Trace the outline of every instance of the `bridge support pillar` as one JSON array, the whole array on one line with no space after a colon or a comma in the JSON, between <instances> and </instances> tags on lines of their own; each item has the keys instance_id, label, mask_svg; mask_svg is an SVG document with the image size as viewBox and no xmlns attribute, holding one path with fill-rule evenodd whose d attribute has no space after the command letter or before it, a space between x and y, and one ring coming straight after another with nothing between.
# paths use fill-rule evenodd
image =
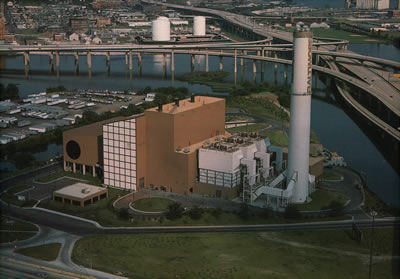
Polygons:
<instances>
[{"instance_id":1,"label":"bridge support pillar","mask_svg":"<svg viewBox=\"0 0 400 279\"><path fill-rule=\"evenodd\" d=\"M171 50L171 72L174 73L175 69L174 53L174 50Z\"/></svg>"},{"instance_id":2,"label":"bridge support pillar","mask_svg":"<svg viewBox=\"0 0 400 279\"><path fill-rule=\"evenodd\" d=\"M253 60L253 73L256 73L257 71L257 69L256 60Z\"/></svg>"},{"instance_id":3,"label":"bridge support pillar","mask_svg":"<svg viewBox=\"0 0 400 279\"><path fill-rule=\"evenodd\" d=\"M275 62L274 67L274 68L276 72L278 68L278 64L276 63ZM274 58L278 58L277 52L274 52Z\"/></svg>"},{"instance_id":4,"label":"bridge support pillar","mask_svg":"<svg viewBox=\"0 0 400 279\"><path fill-rule=\"evenodd\" d=\"M235 49L234 52L234 73L237 73L237 49Z\"/></svg>"},{"instance_id":5,"label":"bridge support pillar","mask_svg":"<svg viewBox=\"0 0 400 279\"><path fill-rule=\"evenodd\" d=\"M199 55L197 55L197 69L198 71L202 70L200 69L201 61L201 56Z\"/></svg>"},{"instance_id":6,"label":"bridge support pillar","mask_svg":"<svg viewBox=\"0 0 400 279\"><path fill-rule=\"evenodd\" d=\"M219 56L219 71L222 71L223 69L223 56Z\"/></svg>"},{"instance_id":7,"label":"bridge support pillar","mask_svg":"<svg viewBox=\"0 0 400 279\"><path fill-rule=\"evenodd\" d=\"M53 71L54 65L54 56L53 52L50 52L49 55L49 63L50 71Z\"/></svg>"},{"instance_id":8,"label":"bridge support pillar","mask_svg":"<svg viewBox=\"0 0 400 279\"><path fill-rule=\"evenodd\" d=\"M320 61L320 55L316 54L315 63L315 65L319 65Z\"/></svg>"},{"instance_id":9,"label":"bridge support pillar","mask_svg":"<svg viewBox=\"0 0 400 279\"><path fill-rule=\"evenodd\" d=\"M315 72L314 77L314 88L318 88L318 84L319 76L318 72Z\"/></svg>"},{"instance_id":10,"label":"bridge support pillar","mask_svg":"<svg viewBox=\"0 0 400 279\"><path fill-rule=\"evenodd\" d=\"M106 52L106 67L107 73L110 73L110 52L108 52L110 51Z\"/></svg>"},{"instance_id":11,"label":"bridge support pillar","mask_svg":"<svg viewBox=\"0 0 400 279\"><path fill-rule=\"evenodd\" d=\"M23 55L24 55L24 66L29 66L30 62L30 58L29 53L28 51L25 51Z\"/></svg>"},{"instance_id":12,"label":"bridge support pillar","mask_svg":"<svg viewBox=\"0 0 400 279\"><path fill-rule=\"evenodd\" d=\"M91 58L91 51L88 51L87 54L87 66L89 71L90 71L92 67Z\"/></svg>"},{"instance_id":13,"label":"bridge support pillar","mask_svg":"<svg viewBox=\"0 0 400 279\"><path fill-rule=\"evenodd\" d=\"M326 79L326 87L330 88L331 87L332 79L331 77L327 76Z\"/></svg>"},{"instance_id":14,"label":"bridge support pillar","mask_svg":"<svg viewBox=\"0 0 400 279\"><path fill-rule=\"evenodd\" d=\"M191 71L193 71L195 66L195 55L192 54L191 57Z\"/></svg>"},{"instance_id":15,"label":"bridge support pillar","mask_svg":"<svg viewBox=\"0 0 400 279\"><path fill-rule=\"evenodd\" d=\"M166 67L166 53L163 53L163 58L162 63L163 67Z\"/></svg>"},{"instance_id":16,"label":"bridge support pillar","mask_svg":"<svg viewBox=\"0 0 400 279\"><path fill-rule=\"evenodd\" d=\"M128 55L129 57L129 70L132 71L133 67L132 54L132 50L130 50Z\"/></svg>"},{"instance_id":17,"label":"bridge support pillar","mask_svg":"<svg viewBox=\"0 0 400 279\"><path fill-rule=\"evenodd\" d=\"M138 65L141 69L142 63L142 54L140 51L138 54Z\"/></svg>"},{"instance_id":18,"label":"bridge support pillar","mask_svg":"<svg viewBox=\"0 0 400 279\"><path fill-rule=\"evenodd\" d=\"M244 57L240 58L240 66L242 67L244 64L244 58L242 58ZM244 55L244 51L242 49L241 53L242 57Z\"/></svg>"},{"instance_id":19,"label":"bridge support pillar","mask_svg":"<svg viewBox=\"0 0 400 279\"><path fill-rule=\"evenodd\" d=\"M286 63L284 66L284 81L286 85L288 81L288 66Z\"/></svg>"},{"instance_id":20,"label":"bridge support pillar","mask_svg":"<svg viewBox=\"0 0 400 279\"><path fill-rule=\"evenodd\" d=\"M257 52L257 56L261 56L261 51L259 49Z\"/></svg>"},{"instance_id":21,"label":"bridge support pillar","mask_svg":"<svg viewBox=\"0 0 400 279\"><path fill-rule=\"evenodd\" d=\"M58 73L60 66L60 55L59 51L56 51L56 70Z\"/></svg>"},{"instance_id":22,"label":"bridge support pillar","mask_svg":"<svg viewBox=\"0 0 400 279\"><path fill-rule=\"evenodd\" d=\"M205 61L206 59L205 64L205 71L208 72L209 70L209 58L208 60L209 56L208 51L206 48Z\"/></svg>"},{"instance_id":23,"label":"bridge support pillar","mask_svg":"<svg viewBox=\"0 0 400 279\"><path fill-rule=\"evenodd\" d=\"M266 56L265 55L265 49L266 48L262 47L262 57Z\"/></svg>"},{"instance_id":24,"label":"bridge support pillar","mask_svg":"<svg viewBox=\"0 0 400 279\"><path fill-rule=\"evenodd\" d=\"M74 55L74 70L75 74L79 72L79 56L78 52L75 52Z\"/></svg>"},{"instance_id":25,"label":"bridge support pillar","mask_svg":"<svg viewBox=\"0 0 400 279\"><path fill-rule=\"evenodd\" d=\"M125 52L125 65L128 66L128 52Z\"/></svg>"}]
</instances>

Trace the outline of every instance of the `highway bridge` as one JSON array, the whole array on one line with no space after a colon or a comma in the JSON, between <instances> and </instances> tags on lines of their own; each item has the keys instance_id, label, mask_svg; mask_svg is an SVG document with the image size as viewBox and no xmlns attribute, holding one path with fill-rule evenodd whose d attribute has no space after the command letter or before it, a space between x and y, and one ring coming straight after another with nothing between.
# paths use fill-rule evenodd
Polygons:
<instances>
[{"instance_id":1,"label":"highway bridge","mask_svg":"<svg viewBox=\"0 0 400 279\"><path fill-rule=\"evenodd\" d=\"M101 53L106 55L109 70L110 53L125 55L125 62L131 71L133 67L132 56L137 55L140 64L142 55L149 54L164 54L164 65L166 65L166 54L170 55L172 73L174 69L174 54L185 54L192 55L192 67L194 67L195 56L205 56L206 71L210 70L208 64L209 56L217 56L221 58L219 70L222 70L222 57L234 57L234 72L237 73L237 60L242 66L244 58L253 61L253 72L255 73L259 70L263 71L263 67L257 69L256 61L261 61L287 65L291 65L293 61L277 57L277 53L285 52L290 55L292 51L291 44L271 45L269 39L247 43L216 43L180 45L179 44L153 45L105 45L83 46L79 45L37 46L12 46L0 47L0 53L19 53L24 55L24 61L29 70L29 54L39 53L49 55L51 65L55 53L56 57L56 67L59 68L59 55L74 55L78 64L78 56L82 53L87 56L89 71L91 63L91 55L95 53ZM366 62L373 63L370 67L380 68L377 64L396 69L400 69L400 63L393 61L351 53L320 50L313 50L317 61L324 56L330 67L324 67L313 65L314 72L319 72L358 88L379 102L380 106L379 110L387 109L382 120L363 106L346 91L342 86L340 91L347 102L351 104L361 114L396 140L400 142L400 132L396 127L400 113L400 95L395 88L391 88L387 82L385 91L380 90L386 85L381 81L380 86L373 86L362 78L342 72L335 66L339 59L348 59L340 62L344 68L362 67L355 72L362 73ZM287 68L284 73L287 79ZM364 73L366 77L370 76Z\"/></svg>"},{"instance_id":2,"label":"highway bridge","mask_svg":"<svg viewBox=\"0 0 400 279\"><path fill-rule=\"evenodd\" d=\"M222 70L222 57L234 57L234 72L237 73L237 59L242 66L246 58L253 61L253 73L257 72L257 60L279 64L291 65L291 60L281 58L291 58L292 48L292 34L285 32L257 26L246 16L238 15L223 11L167 4L171 8L188 10L193 12L217 16L232 24L239 26L250 32L255 32L264 39L248 42L238 42L232 43L222 42L187 44L168 43L156 45L131 44L119 45L56 45L34 46L0 46L0 55L14 53L23 55L26 73L29 69L30 54L44 54L49 56L49 62L51 69L55 63L58 74L60 63L60 55L73 55L75 59L75 71L79 70L79 55L86 55L89 75L91 71L91 54L102 54L106 56L106 69L110 72L110 55L125 55L125 63L131 72L133 68L133 55L137 56L140 68L143 54L164 54L163 62L166 67L166 55L170 55L172 77L175 70L174 54L188 54L192 56L192 70L194 65L196 56L205 56L206 71L209 71L208 62L209 56L220 56L219 70ZM390 68L395 71L400 69L400 62L356 54L347 50L348 41L339 41L327 38L314 38L314 72L320 72L338 81L337 87L345 101L349 104L364 117L394 139L397 150L400 139L399 121L400 115L400 90L388 81L389 72L385 72L382 67ZM348 84L359 89L351 95L348 91ZM289 43L272 44L272 39ZM284 74L287 79L287 71L286 67ZM320 67L325 63L326 67Z\"/></svg>"}]
</instances>

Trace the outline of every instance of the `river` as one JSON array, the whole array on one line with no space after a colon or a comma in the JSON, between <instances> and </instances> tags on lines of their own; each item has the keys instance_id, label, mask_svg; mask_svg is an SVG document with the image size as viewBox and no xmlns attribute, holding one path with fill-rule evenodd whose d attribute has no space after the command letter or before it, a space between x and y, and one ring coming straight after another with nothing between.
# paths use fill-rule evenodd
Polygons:
<instances>
[{"instance_id":1,"label":"river","mask_svg":"<svg viewBox=\"0 0 400 279\"><path fill-rule=\"evenodd\" d=\"M135 59L132 80L125 67L124 56L111 56L111 74L106 73L105 56L92 56L92 74L90 80L88 76L85 56L80 56L80 75L73 74L74 64L73 56L61 56L60 63L61 67L59 76L49 73L48 56L31 55L30 71L28 78L24 77L22 56L2 58L1 64L6 69L1 71L0 83L17 83L22 97L43 91L48 87L63 85L70 89L84 89L137 90L149 86L154 88L168 86L184 86L189 88L192 93L213 94L212 90L206 86L189 84L177 80L180 75L190 71L190 55L177 54L175 58L175 73L173 82L169 70L164 76L161 55L152 56L147 54L143 56L142 69L140 73ZM313 98L312 105L312 128L317 134L326 148L339 153L351 167L362 173L370 188L389 204L400 205L399 175L370 140L351 118L335 103L326 102L318 98ZM352 44L348 49L363 54L400 61L400 50L390 45L362 44ZM274 64L265 62L263 77L259 71L256 76L256 81L266 80L273 83L283 84L283 66L279 66L277 75L274 75ZM251 61L248 61L243 68L238 70L237 81L254 80ZM37 159L44 160L63 152L61 146L51 145L48 152L34 154ZM230 82L234 82L235 78L233 74L233 58L224 58L223 63L224 70L231 73L227 78ZM209 66L210 70L218 70L219 58L210 56ZM322 95L332 93L320 81L318 87ZM204 60L202 57L199 70L204 70L205 66ZM289 68L288 80L291 81L291 73ZM168 59L167 70L170 67Z\"/></svg>"},{"instance_id":2,"label":"river","mask_svg":"<svg viewBox=\"0 0 400 279\"><path fill-rule=\"evenodd\" d=\"M315 8L331 8L335 9L340 8L344 8L345 1L343 0L294 0L293 2L297 4L300 4L308 7ZM398 0L390 0L389 5L390 8L397 8L398 2Z\"/></svg>"}]
</instances>

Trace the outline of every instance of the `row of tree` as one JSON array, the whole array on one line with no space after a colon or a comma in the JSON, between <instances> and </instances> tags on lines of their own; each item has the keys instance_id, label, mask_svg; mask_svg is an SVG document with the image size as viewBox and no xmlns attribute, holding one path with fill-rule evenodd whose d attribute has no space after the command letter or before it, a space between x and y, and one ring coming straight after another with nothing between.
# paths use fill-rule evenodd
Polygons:
<instances>
[{"instance_id":1,"label":"row of tree","mask_svg":"<svg viewBox=\"0 0 400 279\"><path fill-rule=\"evenodd\" d=\"M19 94L19 90L16 84L10 83L6 86L2 83L0 83L0 101L7 100L7 99L14 100L18 100L20 99Z\"/></svg>"}]
</instances>

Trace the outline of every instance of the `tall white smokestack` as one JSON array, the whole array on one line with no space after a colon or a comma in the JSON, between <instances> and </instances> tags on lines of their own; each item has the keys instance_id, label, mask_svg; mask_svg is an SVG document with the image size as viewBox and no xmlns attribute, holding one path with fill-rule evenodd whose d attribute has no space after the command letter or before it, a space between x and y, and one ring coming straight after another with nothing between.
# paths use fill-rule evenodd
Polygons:
<instances>
[{"instance_id":1,"label":"tall white smokestack","mask_svg":"<svg viewBox=\"0 0 400 279\"><path fill-rule=\"evenodd\" d=\"M287 184L295 173L296 183L294 189L294 193L291 202L298 203L305 202L308 196L309 166L309 153L311 106L312 65L312 33L307 29L300 27L294 34L294 39L293 50L294 54L293 63L293 80L291 94L290 123L289 135L288 174Z\"/></svg>"}]
</instances>

